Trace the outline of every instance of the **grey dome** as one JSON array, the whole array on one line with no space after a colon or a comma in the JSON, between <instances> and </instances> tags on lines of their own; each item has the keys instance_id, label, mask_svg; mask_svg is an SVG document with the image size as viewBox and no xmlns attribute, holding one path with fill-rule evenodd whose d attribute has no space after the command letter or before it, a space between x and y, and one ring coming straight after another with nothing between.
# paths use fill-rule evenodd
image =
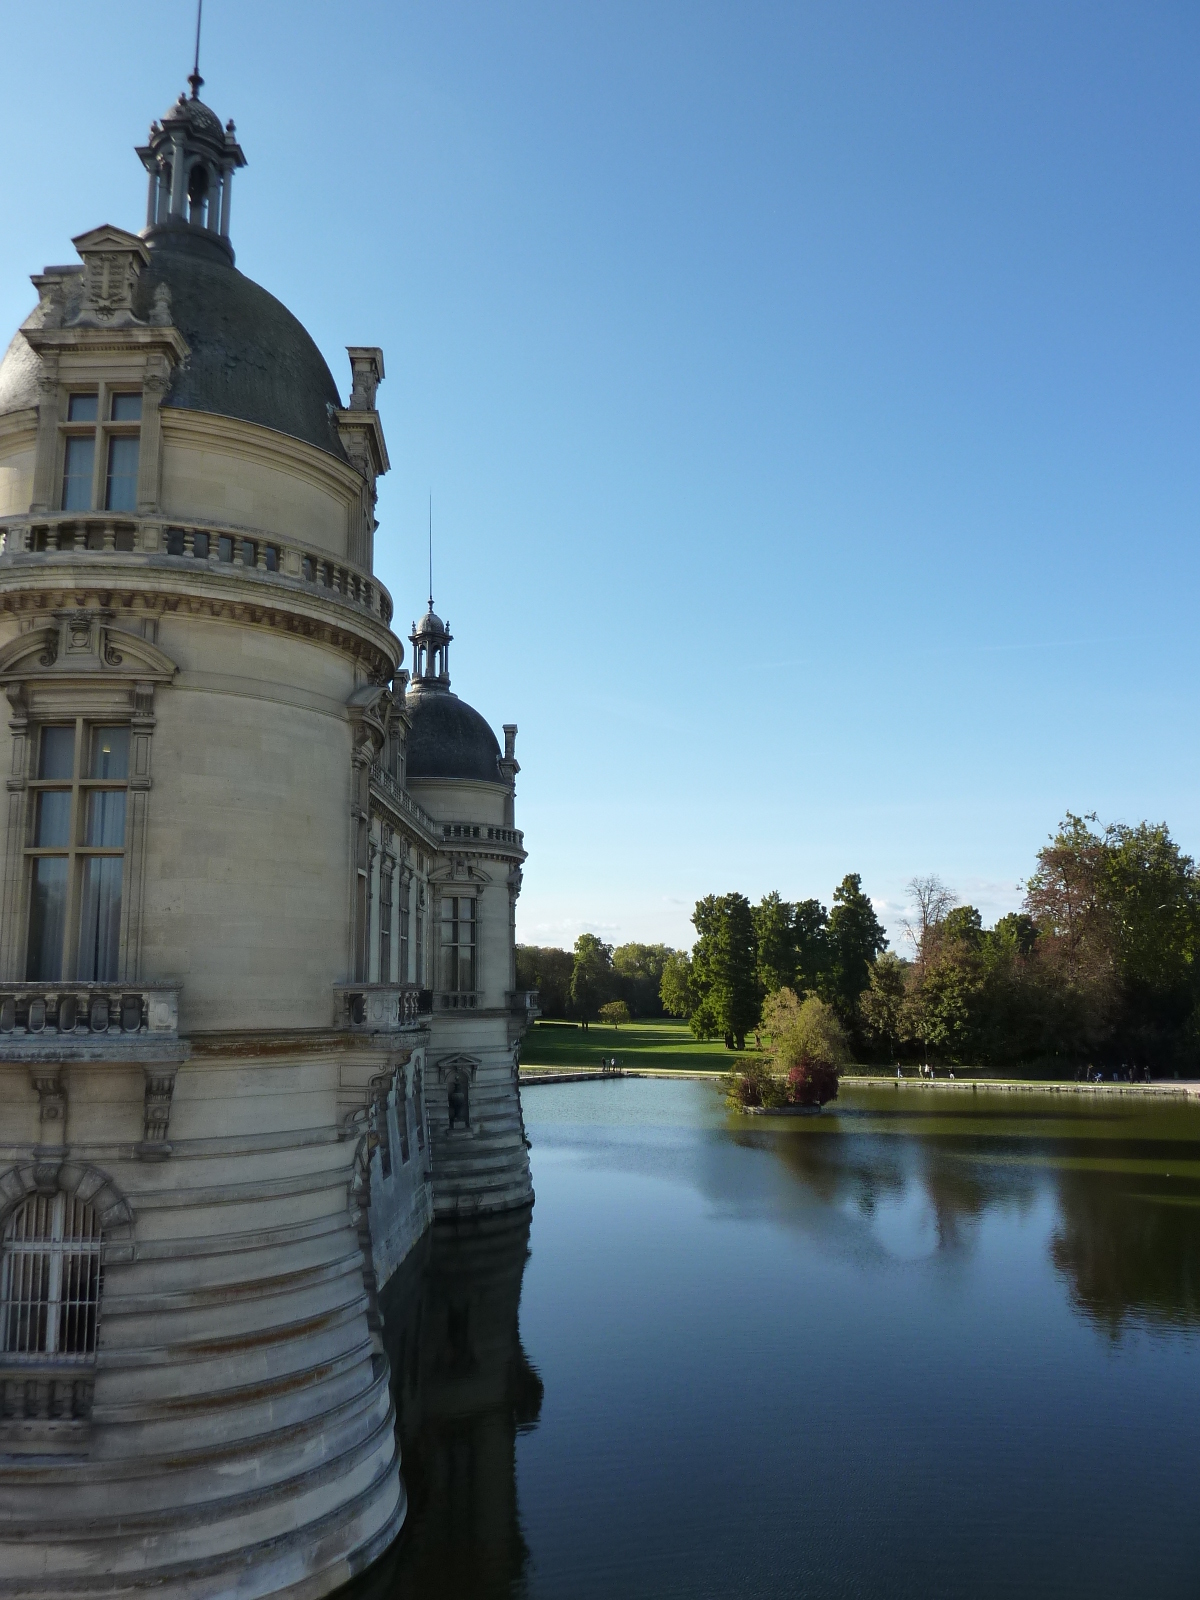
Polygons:
<instances>
[{"instance_id":1,"label":"grey dome","mask_svg":"<svg viewBox=\"0 0 1200 1600\"><path fill-rule=\"evenodd\" d=\"M182 93L163 116L162 123L167 124L184 119L194 133L213 139L219 144L224 141L224 131L219 118L211 108L194 96L190 98Z\"/></svg>"},{"instance_id":2,"label":"grey dome","mask_svg":"<svg viewBox=\"0 0 1200 1600\"><path fill-rule=\"evenodd\" d=\"M134 310L139 319L149 320L159 286L167 288L169 320L182 332L190 348L190 358L176 370L164 406L213 413L255 423L309 443L343 460L347 459L329 412L342 403L325 359L301 323L272 295L236 270L197 229L155 229L150 263L140 277ZM0 414L37 405L37 360L19 332L0 366Z\"/></svg>"},{"instance_id":3,"label":"grey dome","mask_svg":"<svg viewBox=\"0 0 1200 1600\"><path fill-rule=\"evenodd\" d=\"M409 778L457 778L499 783L504 781L499 769L500 747L494 733L483 716L447 689L409 691L405 708L411 720L411 730L408 740L407 770Z\"/></svg>"}]
</instances>

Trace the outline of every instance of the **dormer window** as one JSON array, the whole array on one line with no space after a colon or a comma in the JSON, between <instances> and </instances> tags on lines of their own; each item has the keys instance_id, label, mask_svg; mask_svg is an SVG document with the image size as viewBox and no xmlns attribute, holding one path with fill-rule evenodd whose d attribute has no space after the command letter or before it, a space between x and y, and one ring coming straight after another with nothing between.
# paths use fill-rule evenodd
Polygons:
<instances>
[{"instance_id":1,"label":"dormer window","mask_svg":"<svg viewBox=\"0 0 1200 1600\"><path fill-rule=\"evenodd\" d=\"M141 392L106 391L73 393L68 396L63 449L62 510L89 512L98 506L111 511L136 511L142 405Z\"/></svg>"}]
</instances>

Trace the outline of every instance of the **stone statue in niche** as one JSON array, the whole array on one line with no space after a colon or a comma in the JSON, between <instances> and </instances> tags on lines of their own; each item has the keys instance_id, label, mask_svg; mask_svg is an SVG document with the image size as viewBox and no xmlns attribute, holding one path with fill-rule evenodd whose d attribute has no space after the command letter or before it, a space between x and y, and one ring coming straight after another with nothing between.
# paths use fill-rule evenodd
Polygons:
<instances>
[{"instance_id":1,"label":"stone statue in niche","mask_svg":"<svg viewBox=\"0 0 1200 1600\"><path fill-rule=\"evenodd\" d=\"M467 1082L463 1074L456 1071L449 1081L448 1093L449 1129L453 1130L457 1120L465 1128L469 1128L469 1098Z\"/></svg>"}]
</instances>

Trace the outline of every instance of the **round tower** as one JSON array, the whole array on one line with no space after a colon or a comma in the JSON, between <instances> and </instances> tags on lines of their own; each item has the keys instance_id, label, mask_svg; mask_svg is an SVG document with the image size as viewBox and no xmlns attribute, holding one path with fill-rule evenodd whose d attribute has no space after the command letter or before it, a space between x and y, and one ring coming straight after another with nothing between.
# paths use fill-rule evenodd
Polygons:
<instances>
[{"instance_id":1,"label":"round tower","mask_svg":"<svg viewBox=\"0 0 1200 1600\"><path fill-rule=\"evenodd\" d=\"M433 987L414 965L394 906L399 882L424 915L445 830L403 791L408 712L389 595L373 574L375 483L389 463L374 396L385 369L378 349L352 346L348 405L307 331L278 301L236 270L230 236L232 179L246 161L232 129L199 100L197 75L138 151L150 180L145 230L98 227L74 239L79 261L34 275L39 301L0 363L0 755L7 782L0 899L0 1588L13 1595L320 1596L346 1581L394 1538L405 1512L374 1289L430 1221L429 1152L423 1106ZM487 819L505 813L504 778L497 767Z\"/></svg>"},{"instance_id":2,"label":"round tower","mask_svg":"<svg viewBox=\"0 0 1200 1600\"><path fill-rule=\"evenodd\" d=\"M536 995L515 989L515 914L525 857L523 834L515 827L516 725L506 725L504 751L483 716L451 691L448 657L452 634L434 611L431 596L428 611L411 629L412 673L405 700L408 788L441 833L441 848L428 885L435 936L430 1056L426 1101L433 1148L434 1216L447 1218L508 1210L532 1203L533 1195L518 1083L519 1040L536 1012Z\"/></svg>"}]
</instances>

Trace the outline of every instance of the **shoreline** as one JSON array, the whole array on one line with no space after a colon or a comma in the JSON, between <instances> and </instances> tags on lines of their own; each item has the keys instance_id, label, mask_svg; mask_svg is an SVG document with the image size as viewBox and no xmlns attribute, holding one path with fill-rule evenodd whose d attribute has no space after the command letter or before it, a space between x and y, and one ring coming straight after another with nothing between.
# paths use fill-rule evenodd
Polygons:
<instances>
[{"instance_id":1,"label":"shoreline","mask_svg":"<svg viewBox=\"0 0 1200 1600\"><path fill-rule=\"evenodd\" d=\"M1070 1080L960 1079L853 1075L841 1078L840 1090L842 1094L856 1086L899 1089L905 1087L925 1090L1093 1095L1179 1099L1200 1099L1200 1080L1155 1081L1138 1084L1122 1082L1078 1083ZM622 1068L606 1072L596 1069L546 1068L520 1068L519 1081L521 1088L531 1084L658 1078L716 1082L721 1075L716 1071L662 1068Z\"/></svg>"}]
</instances>

